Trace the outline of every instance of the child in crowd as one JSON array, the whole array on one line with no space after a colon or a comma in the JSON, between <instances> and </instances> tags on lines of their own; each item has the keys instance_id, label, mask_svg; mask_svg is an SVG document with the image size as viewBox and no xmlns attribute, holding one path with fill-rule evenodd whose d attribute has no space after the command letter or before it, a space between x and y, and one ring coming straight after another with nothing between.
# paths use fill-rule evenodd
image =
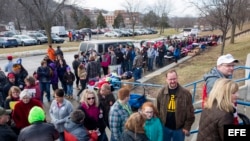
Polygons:
<instances>
[{"instance_id":1,"label":"child in crowd","mask_svg":"<svg viewBox=\"0 0 250 141\"><path fill-rule=\"evenodd\" d=\"M73 84L75 80L75 76L74 75L71 71L71 69L72 68L68 67L67 66L66 71L64 75L64 80L66 83L67 88L66 97L71 98L69 99L73 99Z\"/></svg>"}]
</instances>

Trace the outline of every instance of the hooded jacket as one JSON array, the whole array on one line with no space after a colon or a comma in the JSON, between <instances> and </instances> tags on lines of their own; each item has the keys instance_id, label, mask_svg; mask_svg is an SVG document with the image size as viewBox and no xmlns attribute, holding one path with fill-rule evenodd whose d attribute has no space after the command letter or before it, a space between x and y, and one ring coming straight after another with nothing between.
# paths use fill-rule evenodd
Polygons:
<instances>
[{"instance_id":1,"label":"hooded jacket","mask_svg":"<svg viewBox=\"0 0 250 141\"><path fill-rule=\"evenodd\" d=\"M217 68L218 67L213 67L215 68L212 68L210 72L204 75L203 78L206 83L206 85L207 91L206 89L207 94L209 94L216 80L220 78L226 78L230 79L233 77L231 76L227 76L229 77L224 76Z\"/></svg>"},{"instance_id":2,"label":"hooded jacket","mask_svg":"<svg viewBox=\"0 0 250 141\"><path fill-rule=\"evenodd\" d=\"M58 84L58 75L56 65L55 63L50 63L49 66L52 70L53 72L53 76L49 79L51 80L51 84Z\"/></svg>"},{"instance_id":3,"label":"hooded jacket","mask_svg":"<svg viewBox=\"0 0 250 141\"><path fill-rule=\"evenodd\" d=\"M74 122L70 119L70 116L65 123L64 125L65 129L73 135L79 140L77 141L86 141L90 140L88 132L85 127L81 124L78 124Z\"/></svg>"}]
</instances>

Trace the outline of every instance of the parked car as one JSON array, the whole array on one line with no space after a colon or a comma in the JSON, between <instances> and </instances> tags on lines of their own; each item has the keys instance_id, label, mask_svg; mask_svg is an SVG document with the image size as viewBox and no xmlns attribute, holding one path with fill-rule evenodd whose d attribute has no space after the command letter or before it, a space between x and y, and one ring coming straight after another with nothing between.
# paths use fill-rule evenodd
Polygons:
<instances>
[{"instance_id":1,"label":"parked car","mask_svg":"<svg viewBox=\"0 0 250 141\"><path fill-rule=\"evenodd\" d=\"M48 38L44 35L41 33L29 33L28 35L33 38L37 40L37 44L40 44L38 45L45 43L49 42L48 41Z\"/></svg>"},{"instance_id":2,"label":"parked car","mask_svg":"<svg viewBox=\"0 0 250 141\"><path fill-rule=\"evenodd\" d=\"M104 33L104 36L107 37L119 37L123 36L119 33L115 31L111 31Z\"/></svg>"},{"instance_id":3,"label":"parked car","mask_svg":"<svg viewBox=\"0 0 250 141\"><path fill-rule=\"evenodd\" d=\"M11 36L16 35L16 33L12 31L2 31L4 32L0 32L0 37L13 37Z\"/></svg>"},{"instance_id":4,"label":"parked car","mask_svg":"<svg viewBox=\"0 0 250 141\"><path fill-rule=\"evenodd\" d=\"M37 40L27 35L14 35L13 38L17 38L16 39L19 45L24 46L32 45L36 45L37 44Z\"/></svg>"},{"instance_id":5,"label":"parked car","mask_svg":"<svg viewBox=\"0 0 250 141\"><path fill-rule=\"evenodd\" d=\"M18 43L16 39L14 38L4 37L0 37L0 47L4 48L9 47L13 47L11 46L16 47L18 46Z\"/></svg>"},{"instance_id":6,"label":"parked car","mask_svg":"<svg viewBox=\"0 0 250 141\"><path fill-rule=\"evenodd\" d=\"M52 33L51 35L52 41L52 43L63 43L65 40L64 39L60 37L55 34Z\"/></svg>"}]
</instances>

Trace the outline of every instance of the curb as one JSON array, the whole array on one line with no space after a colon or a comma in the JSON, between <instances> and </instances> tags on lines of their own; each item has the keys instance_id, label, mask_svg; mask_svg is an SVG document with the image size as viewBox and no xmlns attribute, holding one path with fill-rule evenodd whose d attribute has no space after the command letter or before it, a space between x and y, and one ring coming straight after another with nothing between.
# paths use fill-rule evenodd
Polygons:
<instances>
[{"instance_id":1,"label":"curb","mask_svg":"<svg viewBox=\"0 0 250 141\"><path fill-rule=\"evenodd\" d=\"M35 56L47 54L47 49L44 49L40 50L33 50L31 51L17 52L5 54L0 54L0 60L6 60L6 59L8 55L12 55L14 59L15 58L20 58L24 57ZM68 47L70 48L66 47L62 47L61 49L63 52L67 52L74 51L78 50L78 47Z\"/></svg>"}]
</instances>

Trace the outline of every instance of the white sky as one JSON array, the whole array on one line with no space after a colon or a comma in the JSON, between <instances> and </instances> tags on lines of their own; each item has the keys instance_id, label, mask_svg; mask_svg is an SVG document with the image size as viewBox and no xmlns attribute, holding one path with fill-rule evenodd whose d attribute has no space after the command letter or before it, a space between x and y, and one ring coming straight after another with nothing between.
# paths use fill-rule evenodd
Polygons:
<instances>
[{"instance_id":1,"label":"white sky","mask_svg":"<svg viewBox=\"0 0 250 141\"><path fill-rule=\"evenodd\" d=\"M109 11L113 11L119 9L124 9L124 6L121 6L127 1L123 0L85 0L81 3L83 3L83 7L89 8L93 8L104 9ZM172 9L173 9L171 13L170 14L171 17L174 16L182 17L187 16L196 16L198 15L194 7L190 6L190 4L186 1L188 0L172 0ZM158 1L156 0L141 0L142 2L142 7L147 7L147 5L152 5ZM170 1L168 0L160 0L163 1Z\"/></svg>"}]
</instances>

